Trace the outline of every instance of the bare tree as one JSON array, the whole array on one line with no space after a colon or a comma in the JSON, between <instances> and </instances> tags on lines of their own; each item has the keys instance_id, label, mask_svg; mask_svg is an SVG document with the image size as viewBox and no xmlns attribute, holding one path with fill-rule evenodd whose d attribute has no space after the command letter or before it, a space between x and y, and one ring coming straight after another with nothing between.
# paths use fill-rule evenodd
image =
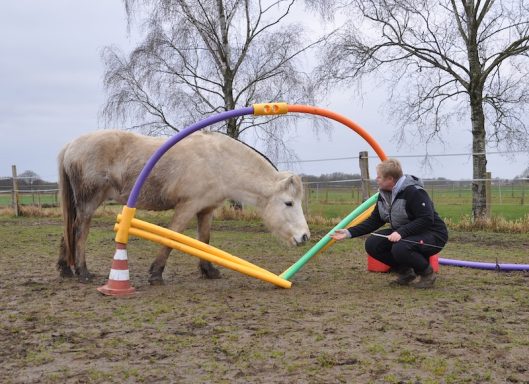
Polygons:
<instances>
[{"instance_id":1,"label":"bare tree","mask_svg":"<svg viewBox=\"0 0 529 384\"><path fill-rule=\"evenodd\" d=\"M211 114L263 102L281 101L314 103L314 93L310 83L310 77L300 69L300 55L317 44L320 40L309 42L299 24L287 24L286 20L296 0L253 1L247 0L124 0L130 26L141 20L146 35L142 43L127 56L115 48L109 47L104 50L103 57L106 65L105 84L109 96L102 114L109 121L117 121L150 134L165 134L178 131L187 125ZM249 128L258 128L255 133L264 143L268 152L273 151L278 156L290 153L282 139L291 124L281 119L281 127L274 117L254 119L251 115L230 120L214 128L239 140Z\"/></svg>"},{"instance_id":2,"label":"bare tree","mask_svg":"<svg viewBox=\"0 0 529 384\"><path fill-rule=\"evenodd\" d=\"M529 28L529 2L525 0L438 0L350 0L331 3L337 10L350 12L351 18L346 26L331 39L325 51L324 64L319 68L327 80L349 83L373 74L388 82L393 91L389 95L394 107L392 115L399 121L402 136L414 126L423 141L442 138L441 134L455 120L459 130L465 130L461 117L467 114L472 138L473 163L472 210L474 220L484 218L486 214L486 193L485 184L487 159L486 154L487 146L527 148L528 136L523 114L529 100L528 74ZM306 0L316 6L331 5L328 0Z\"/></svg>"}]
</instances>

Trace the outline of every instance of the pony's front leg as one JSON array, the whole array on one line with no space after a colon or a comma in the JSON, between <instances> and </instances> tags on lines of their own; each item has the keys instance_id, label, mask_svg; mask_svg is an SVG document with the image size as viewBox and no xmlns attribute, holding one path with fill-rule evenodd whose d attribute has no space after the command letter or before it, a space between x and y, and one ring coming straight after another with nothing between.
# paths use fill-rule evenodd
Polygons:
<instances>
[{"instance_id":1,"label":"pony's front leg","mask_svg":"<svg viewBox=\"0 0 529 384\"><path fill-rule=\"evenodd\" d=\"M149 281L151 285L161 285L164 283L162 275L166 265L167 260L172 249L164 246L160 248L158 255L149 268ZM196 210L194 210L192 206L188 204L184 204L175 207L175 212L173 216L172 221L169 227L172 230L176 232L180 232L184 230L189 222L195 214Z\"/></svg>"},{"instance_id":2,"label":"pony's front leg","mask_svg":"<svg viewBox=\"0 0 529 384\"><path fill-rule=\"evenodd\" d=\"M161 247L158 255L154 262L150 265L149 272L150 275L148 280L151 285L164 285L163 277L163 273L167 260L172 249L164 246L165 247Z\"/></svg>"},{"instance_id":3,"label":"pony's front leg","mask_svg":"<svg viewBox=\"0 0 529 384\"><path fill-rule=\"evenodd\" d=\"M209 244L211 227L214 209L208 209L202 211L197 214L197 219L198 224L197 228L198 234L198 240L203 242ZM199 269L203 277L210 279L217 279L221 277L219 270L213 266L211 262L200 259L199 264Z\"/></svg>"}]
</instances>

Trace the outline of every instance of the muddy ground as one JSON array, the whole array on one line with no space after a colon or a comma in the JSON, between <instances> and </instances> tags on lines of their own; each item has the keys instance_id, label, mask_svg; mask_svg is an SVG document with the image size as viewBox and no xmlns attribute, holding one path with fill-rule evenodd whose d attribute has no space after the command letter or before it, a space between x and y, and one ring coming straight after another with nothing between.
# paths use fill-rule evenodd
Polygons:
<instances>
[{"instance_id":1,"label":"muddy ground","mask_svg":"<svg viewBox=\"0 0 529 384\"><path fill-rule=\"evenodd\" d=\"M112 228L113 218L96 218L88 245L88 266L97 276L92 284L79 284L75 279L60 279L55 268L61 229L59 219L51 218L0 218L0 383L431 383L529 383L529 272L504 273L442 266L437 286L431 291L387 287L394 275L366 272L362 239L343 242L315 258L294 276L292 289L281 289L223 268L221 280L207 280L199 277L196 258L176 252L172 254L165 272L166 286L150 287L147 280L147 271L158 246L144 240L132 239L129 243L129 267L136 296L127 299L102 296L95 288L107 282L114 248ZM259 223L215 222L212 244L279 274L310 248L286 248L273 239ZM452 233L452 240L442 256L470 260L529 263L529 236L486 233ZM312 228L314 241L319 240L327 228Z\"/></svg>"}]
</instances>

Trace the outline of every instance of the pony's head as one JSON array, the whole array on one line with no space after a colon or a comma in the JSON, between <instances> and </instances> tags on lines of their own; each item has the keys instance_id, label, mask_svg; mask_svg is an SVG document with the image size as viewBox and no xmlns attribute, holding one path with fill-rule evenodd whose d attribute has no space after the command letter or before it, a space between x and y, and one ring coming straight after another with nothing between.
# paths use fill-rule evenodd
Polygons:
<instances>
[{"instance_id":1,"label":"pony's head","mask_svg":"<svg viewBox=\"0 0 529 384\"><path fill-rule=\"evenodd\" d=\"M304 216L302 207L303 187L300 177L296 175L286 172L281 172L279 179L273 189L273 192L263 208L262 215L264 222L271 232L291 245L301 245L310 239L310 232Z\"/></svg>"}]
</instances>

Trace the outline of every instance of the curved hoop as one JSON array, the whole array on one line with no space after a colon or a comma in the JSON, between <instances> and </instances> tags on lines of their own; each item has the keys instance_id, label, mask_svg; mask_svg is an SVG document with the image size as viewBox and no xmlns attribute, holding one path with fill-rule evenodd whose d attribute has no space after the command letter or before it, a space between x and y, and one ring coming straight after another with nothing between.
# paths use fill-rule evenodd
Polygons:
<instances>
[{"instance_id":1,"label":"curved hoop","mask_svg":"<svg viewBox=\"0 0 529 384\"><path fill-rule=\"evenodd\" d=\"M127 205L123 206L122 214L118 215L118 219L114 229L117 233L115 238L116 246L116 254L126 254L129 233L158 242L171 247L176 248L203 259L211 261L246 274L286 288L290 287L291 283L282 276L277 276L259 267L221 251L209 247L205 249L189 239L182 240L182 236L134 219L137 202L141 189L155 165L170 148L189 135L212 124L232 118L250 114L259 115L272 115L285 114L289 112L296 112L307 113L327 117L342 123L356 132L368 142L382 159L387 158L378 144L365 130L348 118L331 111L316 107L297 105L289 106L285 103L269 103L267 104L256 104L251 107L242 108L223 112L200 121L184 129L170 138L154 152L142 169L132 189L127 201ZM99 288L101 293L115 295L128 294L134 289L128 285L125 293L120 289L116 289L107 285ZM146 232L137 226L145 226L152 232ZM175 237L185 243L173 241ZM299 263L296 271L303 265ZM330 245L328 241L323 246ZM111 280L109 276L109 285Z\"/></svg>"}]
</instances>

